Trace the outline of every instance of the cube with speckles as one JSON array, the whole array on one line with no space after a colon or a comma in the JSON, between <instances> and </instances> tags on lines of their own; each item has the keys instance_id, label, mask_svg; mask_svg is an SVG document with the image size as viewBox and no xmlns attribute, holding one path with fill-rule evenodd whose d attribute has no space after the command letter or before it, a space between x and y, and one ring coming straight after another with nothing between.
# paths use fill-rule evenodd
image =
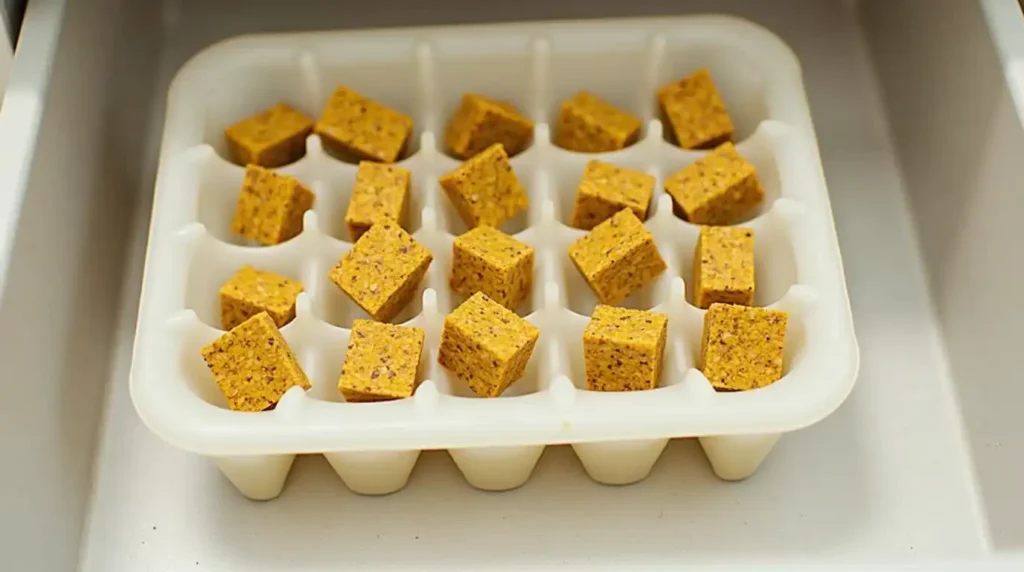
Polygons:
<instances>
[{"instance_id":1,"label":"cube with speckles","mask_svg":"<svg viewBox=\"0 0 1024 572\"><path fill-rule=\"evenodd\" d=\"M383 322L391 321L410 303L433 259L432 254L395 222L388 221L373 225L342 258L330 273L330 280L375 320Z\"/></svg>"},{"instance_id":2,"label":"cube with speckles","mask_svg":"<svg viewBox=\"0 0 1024 572\"><path fill-rule=\"evenodd\" d=\"M347 402L370 402L394 400L410 397L416 389L419 366L426 334L422 328L384 324L367 320L356 320L353 325L351 335L338 385L340 391Z\"/></svg>"}]
</instances>

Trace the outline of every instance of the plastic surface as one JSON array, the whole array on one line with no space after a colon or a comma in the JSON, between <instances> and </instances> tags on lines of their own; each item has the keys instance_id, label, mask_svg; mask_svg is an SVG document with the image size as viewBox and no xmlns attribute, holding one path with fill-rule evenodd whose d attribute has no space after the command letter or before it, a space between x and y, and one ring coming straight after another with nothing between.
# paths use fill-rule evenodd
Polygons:
<instances>
[{"instance_id":1,"label":"plastic surface","mask_svg":"<svg viewBox=\"0 0 1024 572\"><path fill-rule=\"evenodd\" d=\"M857 375L858 354L829 203L797 60L779 38L752 24L725 16L281 35L241 38L218 44L195 57L179 72L169 92L131 380L132 398L146 425L175 446L211 457L245 496L266 500L279 494L296 453L323 453L349 489L377 495L402 488L422 449L447 449L470 485L502 491L525 483L546 444L572 443L589 476L602 483L625 484L645 478L670 438L697 436L719 477L739 480L753 473L782 433L814 423L831 413L847 396ZM315 135L308 140L306 157L282 169L309 184L319 196L300 236L274 248L243 246L228 230L243 170L223 159L222 127L283 99L314 117L339 82L415 116L414 153L401 164L413 171L412 232L436 257L421 287L422 295L401 317L428 330L423 382L412 399L379 404L343 404L336 388L351 323L362 312L327 280L327 272L350 246L342 221L356 167L325 156ZM717 394L696 368L703 312L687 303L685 291L698 228L676 218L660 181L701 156L665 142L653 98L657 86L709 66L736 122L739 151L757 166L768 196L759 215L743 224L755 229L759 304L790 311L784 378L768 388L743 393ZM541 329L541 339L525 376L498 399L479 400L435 363L443 315L460 302L446 287L453 236L465 230L435 180L459 163L439 152L438 134L466 90L509 99L537 121L533 145L512 162L531 199L530 211L504 227L537 249L534 292L521 313ZM548 125L560 102L581 88L593 92L647 120L644 136L635 146L599 158L652 173L659 182L648 225L670 270L625 303L668 313L671 331L661 389L627 394L599 394L583 391L581 334L596 300L567 257L566 247L584 232L564 226L584 163L594 156L567 152L551 145ZM289 274L305 282L296 319L282 330L314 384L308 394L293 388L273 411L247 415L227 410L197 350L217 336L217 287L244 263Z\"/></svg>"}]
</instances>

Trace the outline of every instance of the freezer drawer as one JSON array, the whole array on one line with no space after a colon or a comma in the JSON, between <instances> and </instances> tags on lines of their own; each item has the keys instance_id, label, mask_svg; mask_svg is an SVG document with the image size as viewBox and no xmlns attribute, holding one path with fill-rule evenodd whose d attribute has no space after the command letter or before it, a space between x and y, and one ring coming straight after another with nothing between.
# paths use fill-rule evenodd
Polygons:
<instances>
[{"instance_id":1,"label":"freezer drawer","mask_svg":"<svg viewBox=\"0 0 1024 572\"><path fill-rule=\"evenodd\" d=\"M1024 204L1013 186L1015 158L1024 154L1024 127L1017 112L1024 25L1016 2L944 0L642 0L578 4L526 0L509 4L399 0L385 4L254 0L33 0L28 7L0 120L0 346L7 397L0 406L0 508L4 556L11 569L92 571L386 568L398 569L639 568L687 564L798 568L847 563L1020 569L1024 564L1023 503L1014 486L1024 474L1019 435L1024 428L1013 358L1021 340L1020 311L1008 295L1019 279L1012 217ZM549 447L529 484L510 493L483 493L467 486L445 452L425 452L405 490L384 498L359 497L345 490L322 458L298 458L283 495L268 504L245 500L203 459L171 448L145 429L132 408L127 383L168 81L188 58L216 41L246 33L554 19L692 14L724 12L763 24L789 44L800 59L840 242L861 354L861 375L848 401L826 421L787 437L754 478L730 485L716 479L692 440L670 444L648 481L619 489L590 483L570 450Z\"/></svg>"}]
</instances>

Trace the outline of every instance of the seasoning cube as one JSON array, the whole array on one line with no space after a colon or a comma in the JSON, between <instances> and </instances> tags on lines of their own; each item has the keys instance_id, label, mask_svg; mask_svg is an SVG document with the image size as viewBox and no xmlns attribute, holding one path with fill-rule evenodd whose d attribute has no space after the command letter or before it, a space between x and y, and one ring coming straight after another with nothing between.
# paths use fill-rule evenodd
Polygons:
<instances>
[{"instance_id":1,"label":"seasoning cube","mask_svg":"<svg viewBox=\"0 0 1024 572\"><path fill-rule=\"evenodd\" d=\"M713 303L724 303L748 306L753 305L755 284L754 235L752 230L747 228L702 226L696 247L693 265L694 297L693 301L696 306L706 309Z\"/></svg>"},{"instance_id":2,"label":"seasoning cube","mask_svg":"<svg viewBox=\"0 0 1024 572\"><path fill-rule=\"evenodd\" d=\"M708 70L703 68L695 73L660 88L658 92L658 98L662 113L670 127L669 134L679 146L685 149L710 149L732 140L734 127L723 100Z\"/></svg>"},{"instance_id":3,"label":"seasoning cube","mask_svg":"<svg viewBox=\"0 0 1024 572\"><path fill-rule=\"evenodd\" d=\"M422 328L390 325L366 320L355 320L338 384L339 390L347 402L362 402L385 401L410 397L416 388L417 374L426 334Z\"/></svg>"},{"instance_id":4,"label":"seasoning cube","mask_svg":"<svg viewBox=\"0 0 1024 572\"><path fill-rule=\"evenodd\" d=\"M767 386L780 379L783 373L783 355L788 317L786 312L761 308L715 303L705 313L700 356L700 369L717 391L741 391Z\"/></svg>"},{"instance_id":5,"label":"seasoning cube","mask_svg":"<svg viewBox=\"0 0 1024 572\"><path fill-rule=\"evenodd\" d=\"M555 128L554 143L561 148L581 152L607 152L622 149L637 141L643 124L641 120L588 92L582 91L562 103L558 120Z\"/></svg>"},{"instance_id":6,"label":"seasoning cube","mask_svg":"<svg viewBox=\"0 0 1024 572\"><path fill-rule=\"evenodd\" d=\"M253 164L269 168L279 167L298 160L304 156L306 151L306 138L313 132L313 121L302 113L282 102L270 108L255 114L225 129L228 151L232 160L241 165Z\"/></svg>"},{"instance_id":7,"label":"seasoning cube","mask_svg":"<svg viewBox=\"0 0 1024 572\"><path fill-rule=\"evenodd\" d=\"M459 295L468 296L481 291L496 302L513 311L524 301L531 291L534 261L534 249L492 227L480 226L456 238L453 245L452 273L450 279L450 288Z\"/></svg>"},{"instance_id":8,"label":"seasoning cube","mask_svg":"<svg viewBox=\"0 0 1024 572\"><path fill-rule=\"evenodd\" d=\"M451 172L440 178L440 184L453 204L460 217L469 228L485 225L496 227L529 207L529 200L512 167L505 150L500 143L496 143L467 161Z\"/></svg>"},{"instance_id":9,"label":"seasoning cube","mask_svg":"<svg viewBox=\"0 0 1024 572\"><path fill-rule=\"evenodd\" d=\"M345 219L352 241L358 240L373 224L389 220L394 221L404 228L406 224L410 184L410 171L393 165L363 161L359 165L355 183Z\"/></svg>"},{"instance_id":10,"label":"seasoning cube","mask_svg":"<svg viewBox=\"0 0 1024 572\"><path fill-rule=\"evenodd\" d=\"M413 128L413 119L407 115L368 98L346 86L338 86L331 96L314 128L315 132L320 136L325 150L337 156L390 163L399 159L407 144Z\"/></svg>"},{"instance_id":11,"label":"seasoning cube","mask_svg":"<svg viewBox=\"0 0 1024 572\"><path fill-rule=\"evenodd\" d=\"M598 304L583 335L583 344L587 389L595 391L628 391L652 389L657 387L661 375L668 320L666 315L649 311L626 309Z\"/></svg>"},{"instance_id":12,"label":"seasoning cube","mask_svg":"<svg viewBox=\"0 0 1024 572\"><path fill-rule=\"evenodd\" d=\"M630 208L641 221L646 219L655 184L655 177L640 171L620 167L592 159L587 165L577 191L571 225L588 231L624 208Z\"/></svg>"},{"instance_id":13,"label":"seasoning cube","mask_svg":"<svg viewBox=\"0 0 1024 572\"><path fill-rule=\"evenodd\" d=\"M731 143L725 143L694 163L677 172L665 181L665 190L672 196L676 212L686 220L697 224L710 225L729 225L740 220L764 200L764 189L759 181L755 167L740 155Z\"/></svg>"},{"instance_id":14,"label":"seasoning cube","mask_svg":"<svg viewBox=\"0 0 1024 572\"><path fill-rule=\"evenodd\" d=\"M516 107L509 103L488 98L478 94L463 94L460 106L446 127L445 144L451 153L463 159L468 159L496 143L501 143L510 156L514 156L526 148L532 137L534 125L530 119L520 113Z\"/></svg>"},{"instance_id":15,"label":"seasoning cube","mask_svg":"<svg viewBox=\"0 0 1024 572\"><path fill-rule=\"evenodd\" d=\"M610 305L618 304L630 294L651 282L667 268L655 244L653 237L630 209L624 209L596 227L588 234L569 247L569 254L574 264L594 291L600 303Z\"/></svg>"},{"instance_id":16,"label":"seasoning cube","mask_svg":"<svg viewBox=\"0 0 1024 572\"><path fill-rule=\"evenodd\" d=\"M384 322L390 321L411 301L432 260L432 254L394 222L390 221L373 225L343 257L330 273L330 279L357 304L376 320Z\"/></svg>"},{"instance_id":17,"label":"seasoning cube","mask_svg":"<svg viewBox=\"0 0 1024 572\"><path fill-rule=\"evenodd\" d=\"M479 291L447 316L444 323L438 362L468 384L479 397L497 397L522 376L539 337L539 329Z\"/></svg>"},{"instance_id":18,"label":"seasoning cube","mask_svg":"<svg viewBox=\"0 0 1024 572\"><path fill-rule=\"evenodd\" d=\"M219 290L222 329L229 330L261 312L266 312L280 329L295 317L296 297L304 290L303 283L273 272L260 270L246 264L230 278Z\"/></svg>"},{"instance_id":19,"label":"seasoning cube","mask_svg":"<svg viewBox=\"0 0 1024 572\"><path fill-rule=\"evenodd\" d=\"M247 166L232 225L232 232L266 245L278 244L296 236L303 230L303 214L314 206L315 194L293 177L276 173L265 168L254 165Z\"/></svg>"},{"instance_id":20,"label":"seasoning cube","mask_svg":"<svg viewBox=\"0 0 1024 572\"><path fill-rule=\"evenodd\" d=\"M298 386L308 390L312 385L271 317L265 311L250 318L224 334L201 350L203 358L213 375L231 410L253 412L272 409L290 387Z\"/></svg>"}]
</instances>

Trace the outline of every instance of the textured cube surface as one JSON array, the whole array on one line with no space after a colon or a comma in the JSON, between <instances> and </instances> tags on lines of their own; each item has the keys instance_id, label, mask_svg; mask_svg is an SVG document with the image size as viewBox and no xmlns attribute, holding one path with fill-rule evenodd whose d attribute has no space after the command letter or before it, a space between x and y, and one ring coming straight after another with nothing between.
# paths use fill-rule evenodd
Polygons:
<instances>
[{"instance_id":1,"label":"textured cube surface","mask_svg":"<svg viewBox=\"0 0 1024 572\"><path fill-rule=\"evenodd\" d=\"M408 397L412 395L416 387L417 375L426 335L422 328L390 325L366 320L356 320L353 325L344 363L338 385L339 390L348 402L384 401Z\"/></svg>"},{"instance_id":2,"label":"textured cube surface","mask_svg":"<svg viewBox=\"0 0 1024 572\"><path fill-rule=\"evenodd\" d=\"M573 262L591 287L602 304L615 305L640 288L653 281L667 268L655 244L653 237L630 209L624 209L615 215L597 226L588 234L569 247L569 254Z\"/></svg>"},{"instance_id":3,"label":"textured cube surface","mask_svg":"<svg viewBox=\"0 0 1024 572\"><path fill-rule=\"evenodd\" d=\"M620 109L589 92L581 91L561 104L558 121L555 127L554 140L556 145L565 149L582 152L607 152L625 148L638 140L643 124L640 119L627 112Z\"/></svg>"},{"instance_id":4,"label":"textured cube surface","mask_svg":"<svg viewBox=\"0 0 1024 572\"><path fill-rule=\"evenodd\" d=\"M788 317L788 313L781 311L726 304L712 304L705 315L700 355L700 369L716 390L733 391L754 389L772 384L782 377L784 349Z\"/></svg>"},{"instance_id":5,"label":"textured cube surface","mask_svg":"<svg viewBox=\"0 0 1024 572\"><path fill-rule=\"evenodd\" d=\"M587 388L596 391L627 391L651 389L657 387L661 375L668 320L666 315L648 311L624 309L599 304L595 309L583 335L583 342Z\"/></svg>"},{"instance_id":6,"label":"textured cube surface","mask_svg":"<svg viewBox=\"0 0 1024 572\"><path fill-rule=\"evenodd\" d=\"M506 152L501 144L494 144L442 177L439 182L464 223L471 229L482 224L496 227L529 207L529 200L513 169Z\"/></svg>"},{"instance_id":7,"label":"textured cube surface","mask_svg":"<svg viewBox=\"0 0 1024 572\"><path fill-rule=\"evenodd\" d=\"M240 165L253 164L269 168L278 167L296 161L304 156L306 151L306 139L313 131L313 121L302 113L286 104L280 103L272 107L248 117L225 129L225 135L231 160Z\"/></svg>"},{"instance_id":8,"label":"textured cube surface","mask_svg":"<svg viewBox=\"0 0 1024 572\"><path fill-rule=\"evenodd\" d=\"M235 214L232 224L232 232L266 245L278 244L296 236L302 231L303 214L314 206L315 194L293 177L276 173L267 169L250 164L246 169L242 187L237 201Z\"/></svg>"},{"instance_id":9,"label":"textured cube surface","mask_svg":"<svg viewBox=\"0 0 1024 572\"><path fill-rule=\"evenodd\" d=\"M658 92L658 98L662 113L668 124L668 132L675 142L684 149L710 149L732 140L734 127L723 100L708 70L703 68L693 74L662 87Z\"/></svg>"},{"instance_id":10,"label":"textured cube surface","mask_svg":"<svg viewBox=\"0 0 1024 572\"><path fill-rule=\"evenodd\" d=\"M411 301L417 290L419 284L433 259L432 254L394 222L384 222L372 226L343 257L330 274L330 279L375 320L389 322Z\"/></svg>"},{"instance_id":11,"label":"textured cube surface","mask_svg":"<svg viewBox=\"0 0 1024 572\"><path fill-rule=\"evenodd\" d=\"M390 220L402 227L406 228L411 174L408 170L392 165L366 161L361 161L359 165L353 190L345 218L351 239L356 242L373 224Z\"/></svg>"},{"instance_id":12,"label":"textured cube surface","mask_svg":"<svg viewBox=\"0 0 1024 572\"><path fill-rule=\"evenodd\" d=\"M571 225L588 231L624 208L630 208L641 221L646 219L655 184L655 178L644 172L617 166L601 161L593 160L587 163L577 191Z\"/></svg>"},{"instance_id":13,"label":"textured cube surface","mask_svg":"<svg viewBox=\"0 0 1024 572\"><path fill-rule=\"evenodd\" d=\"M481 293L476 293L445 318L438 362L466 383L479 397L497 397L513 383L522 377L539 337L539 329Z\"/></svg>"},{"instance_id":14,"label":"textured cube surface","mask_svg":"<svg viewBox=\"0 0 1024 572\"><path fill-rule=\"evenodd\" d=\"M360 159L392 163L400 158L412 133L413 119L407 115L375 101L345 86L339 86L332 95L315 126L315 131L321 138L324 148L337 156L350 156Z\"/></svg>"},{"instance_id":15,"label":"textured cube surface","mask_svg":"<svg viewBox=\"0 0 1024 572\"><path fill-rule=\"evenodd\" d=\"M713 303L725 303L749 306L753 304L755 289L754 235L752 230L747 228L702 226L695 252L693 266L693 302L696 306L706 309Z\"/></svg>"},{"instance_id":16,"label":"textured cube surface","mask_svg":"<svg viewBox=\"0 0 1024 572\"><path fill-rule=\"evenodd\" d=\"M201 350L202 356L215 378L217 385L226 398L231 410L254 412L274 407L287 390L294 386L310 389L311 385L292 351L267 313L260 313L237 326Z\"/></svg>"},{"instance_id":17,"label":"textured cube surface","mask_svg":"<svg viewBox=\"0 0 1024 572\"><path fill-rule=\"evenodd\" d=\"M302 283L274 272L259 270L246 264L228 280L219 290L222 329L229 330L261 312L266 312L280 329L295 317L296 298L304 289Z\"/></svg>"},{"instance_id":18,"label":"textured cube surface","mask_svg":"<svg viewBox=\"0 0 1024 572\"><path fill-rule=\"evenodd\" d=\"M445 133L445 145L452 154L463 159L468 159L496 143L502 144L508 155L513 156L525 149L531 140L534 126L533 122L510 103L485 97L478 94L463 94L460 106L447 125Z\"/></svg>"},{"instance_id":19,"label":"textured cube surface","mask_svg":"<svg viewBox=\"0 0 1024 572\"><path fill-rule=\"evenodd\" d=\"M471 230L455 239L453 246L452 270L450 278L450 286L453 291L464 296L468 296L481 291L496 302L511 310L515 310L529 295L533 283L534 253L533 248L491 227L482 226Z\"/></svg>"},{"instance_id":20,"label":"textured cube surface","mask_svg":"<svg viewBox=\"0 0 1024 572\"><path fill-rule=\"evenodd\" d=\"M707 225L726 225L738 222L764 200L765 194L754 166L740 155L731 143L725 143L700 159L669 177L665 182L665 190L672 196L677 213L690 222Z\"/></svg>"}]
</instances>

